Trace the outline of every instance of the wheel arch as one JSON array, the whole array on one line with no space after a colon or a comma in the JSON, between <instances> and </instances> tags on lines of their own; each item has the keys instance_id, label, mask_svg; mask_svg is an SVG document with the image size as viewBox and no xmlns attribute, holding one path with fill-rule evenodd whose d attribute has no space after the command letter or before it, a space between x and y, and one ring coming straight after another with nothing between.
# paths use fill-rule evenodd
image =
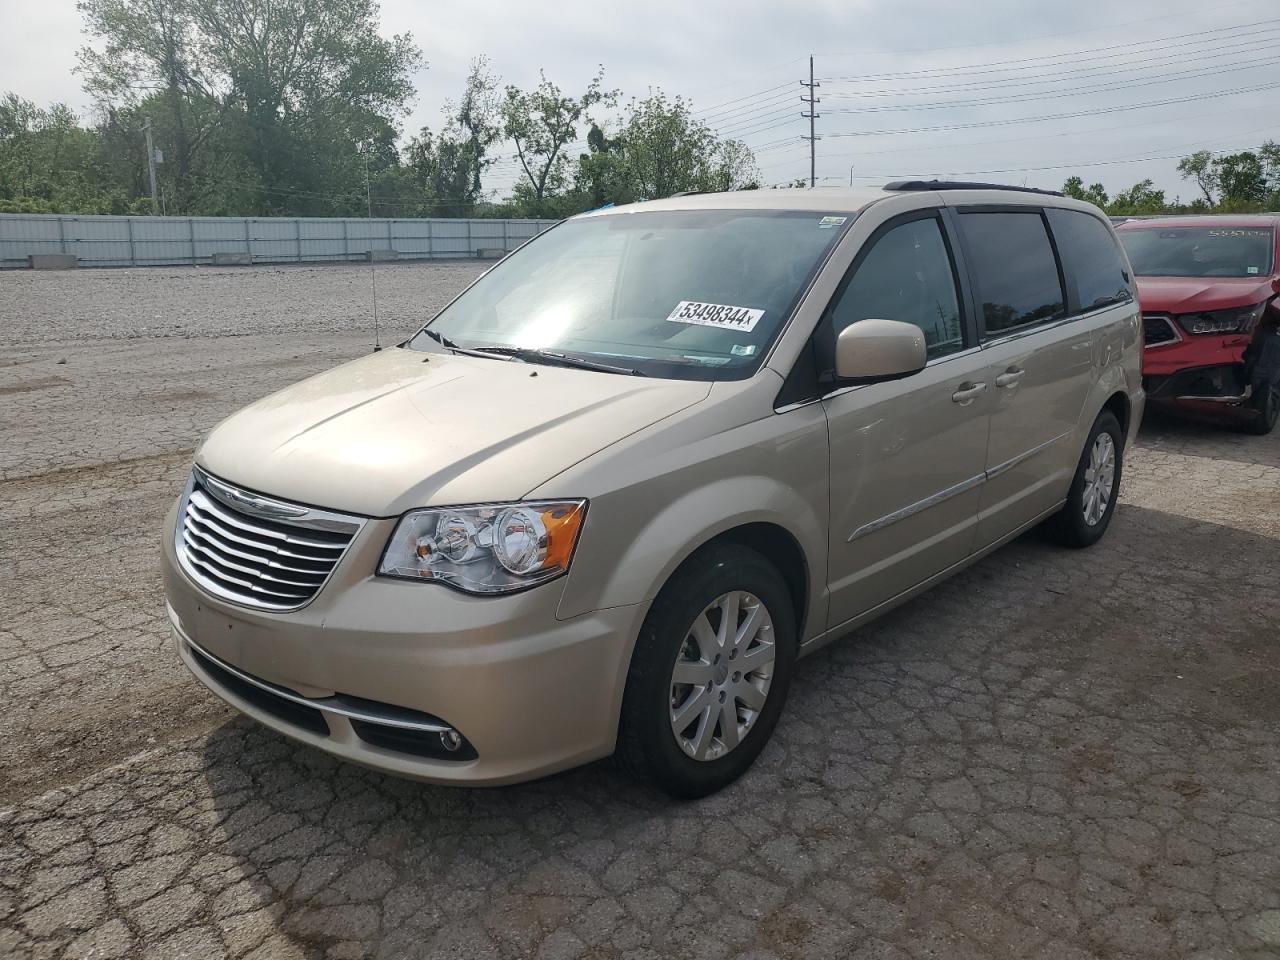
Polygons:
<instances>
[{"instance_id":1,"label":"wheel arch","mask_svg":"<svg viewBox=\"0 0 1280 960\"><path fill-rule=\"evenodd\" d=\"M811 578L808 560L799 542L791 532L779 524L768 521L752 521L729 528L712 537L692 550L667 578L667 583L706 550L721 545L738 545L757 552L776 569L787 585L795 618L797 640L804 637L809 613Z\"/></svg>"},{"instance_id":2,"label":"wheel arch","mask_svg":"<svg viewBox=\"0 0 1280 960\"><path fill-rule=\"evenodd\" d=\"M1129 433L1131 410L1130 400L1126 392L1117 390L1111 394L1103 404L1102 409L1111 411L1116 417L1121 427L1122 435L1127 437Z\"/></svg>"},{"instance_id":3,"label":"wheel arch","mask_svg":"<svg viewBox=\"0 0 1280 960\"><path fill-rule=\"evenodd\" d=\"M679 496L634 528L635 504L623 498L592 504L589 510L602 520L600 540L581 544L558 614L562 619L595 609L651 601L683 565L714 543L737 543L761 553L777 567L792 596L801 641L807 628L824 623L826 611L821 607L826 579L827 518L819 515L814 499L774 478L759 476L725 477Z\"/></svg>"}]
</instances>

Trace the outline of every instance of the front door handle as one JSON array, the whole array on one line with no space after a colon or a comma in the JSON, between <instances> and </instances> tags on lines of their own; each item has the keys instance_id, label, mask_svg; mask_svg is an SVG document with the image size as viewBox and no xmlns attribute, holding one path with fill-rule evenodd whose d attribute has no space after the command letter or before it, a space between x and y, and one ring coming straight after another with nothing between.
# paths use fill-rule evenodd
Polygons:
<instances>
[{"instance_id":1,"label":"front door handle","mask_svg":"<svg viewBox=\"0 0 1280 960\"><path fill-rule=\"evenodd\" d=\"M998 388L1011 388L1017 386L1025 374L1025 370L1017 367L1012 367L995 378L995 383Z\"/></svg>"},{"instance_id":2,"label":"front door handle","mask_svg":"<svg viewBox=\"0 0 1280 960\"><path fill-rule=\"evenodd\" d=\"M967 382L960 385L959 389L952 395L953 402L963 405L970 403L974 400L986 390L987 386L986 382Z\"/></svg>"}]
</instances>

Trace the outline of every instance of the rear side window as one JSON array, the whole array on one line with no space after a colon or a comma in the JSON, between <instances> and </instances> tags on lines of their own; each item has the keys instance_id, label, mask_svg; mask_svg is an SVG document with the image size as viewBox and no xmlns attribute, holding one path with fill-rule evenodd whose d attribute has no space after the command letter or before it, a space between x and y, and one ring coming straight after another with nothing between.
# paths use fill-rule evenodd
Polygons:
<instances>
[{"instance_id":1,"label":"rear side window","mask_svg":"<svg viewBox=\"0 0 1280 960\"><path fill-rule=\"evenodd\" d=\"M1070 282L1074 281L1077 301L1072 308L1084 311L1133 300L1130 278L1116 242L1108 228L1096 217L1083 212L1050 208L1047 214L1064 270Z\"/></svg>"},{"instance_id":2,"label":"rear side window","mask_svg":"<svg viewBox=\"0 0 1280 960\"><path fill-rule=\"evenodd\" d=\"M966 245L966 253L973 267L987 336L1057 318L1065 314L1065 301L1056 259L1040 211L1027 212L991 212L961 213L959 220Z\"/></svg>"},{"instance_id":3,"label":"rear side window","mask_svg":"<svg viewBox=\"0 0 1280 960\"><path fill-rule=\"evenodd\" d=\"M938 221L931 217L907 222L891 228L878 239L859 265L832 309L832 322L835 335L851 324L869 318L887 319L916 324L924 331L928 357L932 359L964 348L963 333L956 280L949 252Z\"/></svg>"}]
</instances>

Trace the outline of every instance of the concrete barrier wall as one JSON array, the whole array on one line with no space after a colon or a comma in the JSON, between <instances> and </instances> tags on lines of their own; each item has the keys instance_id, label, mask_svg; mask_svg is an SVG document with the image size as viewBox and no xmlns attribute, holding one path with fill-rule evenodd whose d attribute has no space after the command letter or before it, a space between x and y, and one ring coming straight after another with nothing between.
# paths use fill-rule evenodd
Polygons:
<instances>
[{"instance_id":1,"label":"concrete barrier wall","mask_svg":"<svg viewBox=\"0 0 1280 960\"><path fill-rule=\"evenodd\" d=\"M396 260L475 257L477 249L510 251L557 222L552 220L291 218L130 217L0 214L0 268L27 268L33 255L57 254L75 256L80 266L126 266L211 264L216 254L249 254L256 263L368 260L372 251L394 251Z\"/></svg>"}]
</instances>

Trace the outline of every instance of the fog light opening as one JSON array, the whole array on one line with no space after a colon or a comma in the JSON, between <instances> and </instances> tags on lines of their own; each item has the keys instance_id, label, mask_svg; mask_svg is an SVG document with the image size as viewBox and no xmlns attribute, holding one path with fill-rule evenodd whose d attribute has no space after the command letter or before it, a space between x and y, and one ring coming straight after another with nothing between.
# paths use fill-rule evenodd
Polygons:
<instances>
[{"instance_id":1,"label":"fog light opening","mask_svg":"<svg viewBox=\"0 0 1280 960\"><path fill-rule=\"evenodd\" d=\"M449 729L441 732L439 736L442 745L448 752L455 752L459 750L463 742L461 735L453 729Z\"/></svg>"}]
</instances>

